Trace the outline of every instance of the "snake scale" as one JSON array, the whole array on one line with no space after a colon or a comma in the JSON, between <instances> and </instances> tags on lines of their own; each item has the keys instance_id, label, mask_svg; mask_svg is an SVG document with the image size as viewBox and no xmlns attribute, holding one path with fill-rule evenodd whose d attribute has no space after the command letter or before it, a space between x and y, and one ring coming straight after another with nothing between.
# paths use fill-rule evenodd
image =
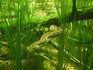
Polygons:
<instances>
[{"instance_id":1,"label":"snake scale","mask_svg":"<svg viewBox=\"0 0 93 70\"><path fill-rule=\"evenodd\" d=\"M32 49L36 47L39 47L37 46L43 43L47 42L51 39L48 38L54 37L53 36L61 34L63 30L62 31L61 27L57 27L56 25L51 25L50 27L50 31L45 33L45 34L42 35L40 39L36 41L29 46L27 47L27 51L30 52L31 52Z\"/></svg>"}]
</instances>

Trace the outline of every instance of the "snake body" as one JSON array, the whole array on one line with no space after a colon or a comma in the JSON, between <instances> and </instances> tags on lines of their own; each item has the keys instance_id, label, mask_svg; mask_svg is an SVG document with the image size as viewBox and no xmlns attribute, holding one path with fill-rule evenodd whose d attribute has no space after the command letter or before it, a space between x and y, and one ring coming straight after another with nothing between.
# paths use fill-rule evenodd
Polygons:
<instances>
[{"instance_id":1,"label":"snake body","mask_svg":"<svg viewBox=\"0 0 93 70\"><path fill-rule=\"evenodd\" d=\"M45 35L44 33L38 41L36 41L29 46L27 47L27 51L30 52L31 52L32 48L37 47L39 47L37 46L45 42L47 42L49 41L49 38L54 37L52 36L59 35L62 31L62 29L61 28L56 26L57 25L51 25L50 27L50 31L45 33Z\"/></svg>"}]
</instances>

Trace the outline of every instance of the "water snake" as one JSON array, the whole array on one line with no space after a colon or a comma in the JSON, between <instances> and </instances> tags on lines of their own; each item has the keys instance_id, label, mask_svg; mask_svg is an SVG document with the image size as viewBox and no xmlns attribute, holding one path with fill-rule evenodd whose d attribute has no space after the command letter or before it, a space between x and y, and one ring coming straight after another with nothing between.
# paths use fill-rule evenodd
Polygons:
<instances>
[{"instance_id":1,"label":"water snake","mask_svg":"<svg viewBox=\"0 0 93 70\"><path fill-rule=\"evenodd\" d=\"M61 29L62 28L55 25L51 25L50 27L50 31L45 33L45 34L42 35L40 39L36 41L27 47L27 51L29 51L29 53L32 49L33 48L38 47L38 45L43 44L41 43L47 42L51 39L50 38L56 35L60 35L58 34L62 33L63 30Z\"/></svg>"}]
</instances>

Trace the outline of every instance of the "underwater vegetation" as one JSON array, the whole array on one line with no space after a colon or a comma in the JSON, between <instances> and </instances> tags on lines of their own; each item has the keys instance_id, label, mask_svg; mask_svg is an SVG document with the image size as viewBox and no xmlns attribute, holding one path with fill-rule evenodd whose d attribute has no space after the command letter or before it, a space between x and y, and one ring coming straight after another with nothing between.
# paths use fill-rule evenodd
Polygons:
<instances>
[{"instance_id":1,"label":"underwater vegetation","mask_svg":"<svg viewBox=\"0 0 93 70\"><path fill-rule=\"evenodd\" d=\"M0 0L0 70L93 70L93 1L91 0L45 0Z\"/></svg>"}]
</instances>

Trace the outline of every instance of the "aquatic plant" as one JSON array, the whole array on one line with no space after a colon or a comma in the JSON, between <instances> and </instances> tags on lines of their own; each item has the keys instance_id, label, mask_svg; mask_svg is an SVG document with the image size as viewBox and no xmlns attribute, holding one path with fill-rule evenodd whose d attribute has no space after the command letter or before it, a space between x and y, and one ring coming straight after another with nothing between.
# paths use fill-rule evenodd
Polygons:
<instances>
[{"instance_id":1,"label":"aquatic plant","mask_svg":"<svg viewBox=\"0 0 93 70\"><path fill-rule=\"evenodd\" d=\"M93 51L92 53L93 45L93 19L93 7L92 9L93 1L91 0L85 0L87 1L81 0L35 0L0 0L0 69L3 70L69 70L92 70L93 68L93 60L92 62L93 56Z\"/></svg>"}]
</instances>

